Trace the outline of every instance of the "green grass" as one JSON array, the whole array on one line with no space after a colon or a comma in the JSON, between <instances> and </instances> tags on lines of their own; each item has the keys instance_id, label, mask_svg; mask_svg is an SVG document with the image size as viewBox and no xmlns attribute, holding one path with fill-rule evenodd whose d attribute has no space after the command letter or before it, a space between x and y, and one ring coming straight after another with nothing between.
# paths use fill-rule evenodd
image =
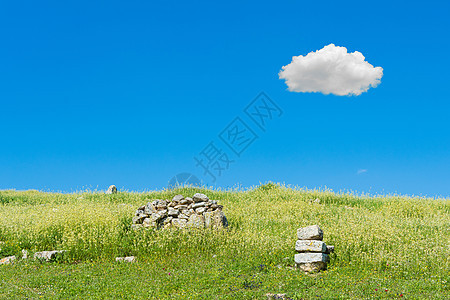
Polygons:
<instances>
[{"instance_id":1,"label":"green grass","mask_svg":"<svg viewBox=\"0 0 450 300\"><path fill-rule=\"evenodd\" d=\"M449 291L450 222L449 199L431 199L394 196L360 197L350 194L338 194L327 191L293 189L272 184L268 184L246 191L219 191L191 188L144 193L123 192L113 195L89 192L72 194L33 192L0 191L0 243L0 258L11 255L21 256L21 249L33 251L65 249L69 251L61 260L51 263L41 263L28 259L9 265L0 265L0 299L200 299L265 299L265 293L286 293L291 299L376 299L380 298L425 299L448 299ZM227 230L146 230L134 231L129 228L134 211L150 199L168 199L177 194L191 196L196 192L203 192L223 205L230 225ZM326 271L309 275L292 268L297 228L317 224L324 230L324 241L336 248ZM137 263L115 263L115 256L136 255ZM311 204L309 199L320 198L320 204Z\"/></svg>"}]
</instances>

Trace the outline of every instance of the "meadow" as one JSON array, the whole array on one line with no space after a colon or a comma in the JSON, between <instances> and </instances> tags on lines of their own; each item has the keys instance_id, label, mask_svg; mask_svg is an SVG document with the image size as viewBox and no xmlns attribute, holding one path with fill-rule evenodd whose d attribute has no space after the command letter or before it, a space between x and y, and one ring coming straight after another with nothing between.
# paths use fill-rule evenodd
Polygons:
<instances>
[{"instance_id":1,"label":"meadow","mask_svg":"<svg viewBox=\"0 0 450 300\"><path fill-rule=\"evenodd\" d=\"M11 255L22 256L21 251L68 250L63 257L54 262L44 263L32 259L18 260L14 264L0 265L0 299L266 299L265 293L285 293L290 299L448 299L450 275L450 200L391 195L387 196L359 196L349 193L337 193L327 190L308 190L269 183L243 191L210 190L190 187L142 193L125 192L109 195L99 192L84 192L67 194L32 191L0 191L0 258ZM224 206L229 225L228 229L164 230L130 230L132 218L137 208L153 199L168 199L177 194L191 196L197 192L204 193ZM324 242L336 246L327 270L316 274L306 274L294 268L294 249L297 228L317 224L324 230ZM115 263L115 256L136 256L136 263ZM319 198L320 204L309 200Z\"/></svg>"}]
</instances>

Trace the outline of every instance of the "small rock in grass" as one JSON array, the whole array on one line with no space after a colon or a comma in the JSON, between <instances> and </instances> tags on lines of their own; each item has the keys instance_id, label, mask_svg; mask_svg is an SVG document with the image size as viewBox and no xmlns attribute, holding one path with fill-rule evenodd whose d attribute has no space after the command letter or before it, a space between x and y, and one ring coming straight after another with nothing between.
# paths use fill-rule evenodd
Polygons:
<instances>
[{"instance_id":1,"label":"small rock in grass","mask_svg":"<svg viewBox=\"0 0 450 300\"><path fill-rule=\"evenodd\" d=\"M115 185L111 185L105 193L108 194L115 194L117 193L117 189Z\"/></svg>"},{"instance_id":2,"label":"small rock in grass","mask_svg":"<svg viewBox=\"0 0 450 300\"><path fill-rule=\"evenodd\" d=\"M24 249L22 249L21 253L22 251L22 259L27 259L28 257L28 251Z\"/></svg>"},{"instance_id":3,"label":"small rock in grass","mask_svg":"<svg viewBox=\"0 0 450 300\"><path fill-rule=\"evenodd\" d=\"M297 236L299 240L322 240L323 238L323 232L318 225L313 225L307 227L301 228L297 230Z\"/></svg>"},{"instance_id":4,"label":"small rock in grass","mask_svg":"<svg viewBox=\"0 0 450 300\"><path fill-rule=\"evenodd\" d=\"M135 262L135 257L133 256L130 256L126 257L116 257L116 262L127 262L131 263Z\"/></svg>"},{"instance_id":5,"label":"small rock in grass","mask_svg":"<svg viewBox=\"0 0 450 300\"><path fill-rule=\"evenodd\" d=\"M46 251L36 252L34 255L34 259L43 260L47 261L48 262L54 260L60 255L61 255L65 252L67 252L67 250L56 250L52 251Z\"/></svg>"},{"instance_id":6,"label":"small rock in grass","mask_svg":"<svg viewBox=\"0 0 450 300\"><path fill-rule=\"evenodd\" d=\"M335 251L334 250L335 247L331 245L328 245L326 246L327 248L325 253L328 254L329 254Z\"/></svg>"},{"instance_id":7,"label":"small rock in grass","mask_svg":"<svg viewBox=\"0 0 450 300\"><path fill-rule=\"evenodd\" d=\"M266 295L267 299L271 299L269 300L275 299L279 299L284 300L289 299L286 296L286 294L279 294L267 293Z\"/></svg>"},{"instance_id":8,"label":"small rock in grass","mask_svg":"<svg viewBox=\"0 0 450 300\"><path fill-rule=\"evenodd\" d=\"M5 257L1 259L0 260L0 265L5 264L9 264L13 263L16 259L16 256L7 256L9 257Z\"/></svg>"}]
</instances>

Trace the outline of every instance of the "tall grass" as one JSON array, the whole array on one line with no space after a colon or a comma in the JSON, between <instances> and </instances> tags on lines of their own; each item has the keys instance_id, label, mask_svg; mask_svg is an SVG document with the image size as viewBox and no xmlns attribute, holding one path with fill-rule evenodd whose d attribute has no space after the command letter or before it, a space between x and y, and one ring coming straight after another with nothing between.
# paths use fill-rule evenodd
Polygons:
<instances>
[{"instance_id":1,"label":"tall grass","mask_svg":"<svg viewBox=\"0 0 450 300\"><path fill-rule=\"evenodd\" d=\"M116 256L136 255L141 261L160 260L177 257L191 258L215 255L229 258L232 264L240 265L242 270L259 266L292 265L297 228L318 223L324 231L324 242L336 247L328 269L351 268L357 272L375 272L388 270L397 276L437 276L448 278L450 252L449 248L450 208L448 199L414 198L394 195L382 197L357 196L349 193L337 194L330 191L308 190L268 184L245 191L224 191L197 189L188 187L147 193L121 193L110 195L88 192L70 194L5 191L0 191L0 243L0 256L19 255L23 248L30 251L51 250L68 250L64 262L94 261L101 262L113 261ZM168 199L177 194L190 196L200 191L222 204L230 225L227 230L130 230L131 218L137 208L152 199ZM320 203L311 203L310 199L320 198Z\"/></svg>"}]
</instances>

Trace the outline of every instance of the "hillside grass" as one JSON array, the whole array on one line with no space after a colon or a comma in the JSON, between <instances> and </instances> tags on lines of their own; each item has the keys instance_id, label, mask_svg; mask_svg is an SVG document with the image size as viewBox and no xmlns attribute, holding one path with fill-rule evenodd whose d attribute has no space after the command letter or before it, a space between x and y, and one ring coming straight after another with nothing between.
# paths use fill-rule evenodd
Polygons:
<instances>
[{"instance_id":1,"label":"hillside grass","mask_svg":"<svg viewBox=\"0 0 450 300\"><path fill-rule=\"evenodd\" d=\"M376 299L383 298L422 299L448 299L450 275L450 228L449 199L416 198L396 196L375 197L338 194L328 191L294 189L273 184L267 184L245 191L226 191L199 189L190 187L145 193L120 192L114 195L92 192L67 194L32 191L0 191L0 258L11 255L21 256L21 250L26 248L31 253L44 250L69 250L63 258L54 263L41 263L31 259L18 261L9 265L0 265L0 299L266 299L265 293L286 293L291 299ZM230 226L225 230L130 230L131 220L136 209L151 199L168 199L177 194L191 196L197 192L202 192L222 204ZM317 274L306 274L293 268L297 228L317 224L324 230L324 241L336 249L326 270ZM115 263L115 256L136 256L136 263ZM320 198L320 204L311 203L310 199Z\"/></svg>"}]
</instances>

